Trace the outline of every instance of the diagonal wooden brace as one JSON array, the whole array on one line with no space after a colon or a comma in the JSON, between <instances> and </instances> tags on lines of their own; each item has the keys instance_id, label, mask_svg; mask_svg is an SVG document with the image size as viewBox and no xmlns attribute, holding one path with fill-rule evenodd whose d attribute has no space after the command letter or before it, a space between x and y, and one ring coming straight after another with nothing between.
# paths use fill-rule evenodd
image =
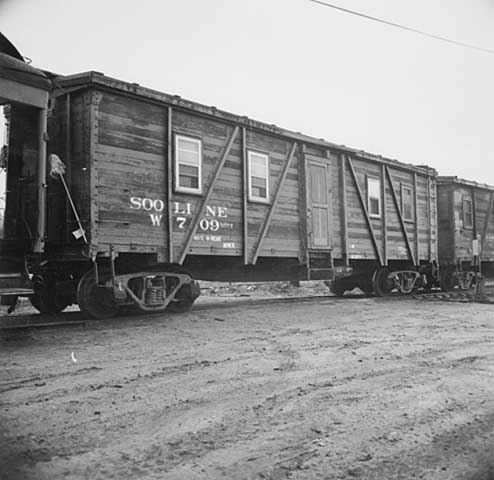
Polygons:
<instances>
[{"instance_id":1,"label":"diagonal wooden brace","mask_svg":"<svg viewBox=\"0 0 494 480\"><path fill-rule=\"evenodd\" d=\"M229 154L235 139L239 131L239 127L237 125L233 131L220 160L213 174L208 183L206 194L203 199L199 209L193 219L181 253L178 260L178 264L182 264L186 256L194 235L197 229L199 223L206 209L207 204L213 191L216 181Z\"/></svg>"}]
</instances>

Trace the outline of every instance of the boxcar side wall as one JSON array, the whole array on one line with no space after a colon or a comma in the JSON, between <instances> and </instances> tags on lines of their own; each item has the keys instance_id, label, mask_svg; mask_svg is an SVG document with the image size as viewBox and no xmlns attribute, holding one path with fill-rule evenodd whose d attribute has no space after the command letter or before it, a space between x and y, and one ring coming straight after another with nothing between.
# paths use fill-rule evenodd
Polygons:
<instances>
[{"instance_id":1,"label":"boxcar side wall","mask_svg":"<svg viewBox=\"0 0 494 480\"><path fill-rule=\"evenodd\" d=\"M283 261L287 272L297 270L297 277L315 261L326 273L336 264L401 265L419 265L437 257L435 172L377 158L372 159L329 146L255 127L246 122L156 101L107 87L89 86L69 93L69 104L62 94L56 112L59 122L53 144L59 155L68 158L67 180L94 255L127 254L148 254L160 262L207 266L209 278L214 277L215 266L222 265L224 271L252 271L257 264L273 270L283 266L273 260ZM177 141L183 139L200 150L199 185L190 189L177 184ZM66 218L68 227L63 231L52 221L50 236L80 247L84 242L69 235L78 226L66 202L64 211L52 211L51 218ZM266 198L255 198L250 182L254 180L251 159L266 160ZM59 186L53 190L58 199L63 192Z\"/></svg>"},{"instance_id":2,"label":"boxcar side wall","mask_svg":"<svg viewBox=\"0 0 494 480\"><path fill-rule=\"evenodd\" d=\"M438 202L440 223L439 233L441 240L440 260L444 263L469 262L474 262L473 239L479 239L482 262L494 262L494 191L488 189L458 182L440 181L438 186L439 198Z\"/></svg>"},{"instance_id":3,"label":"boxcar side wall","mask_svg":"<svg viewBox=\"0 0 494 480\"><path fill-rule=\"evenodd\" d=\"M342 262L363 260L373 260L378 264L387 265L389 261L416 263L431 261L437 257L435 183L433 174L427 175L377 162L341 155L339 159L334 155L333 162L341 171L334 177L333 194L332 198L335 218L339 220L338 230L342 233L335 236L333 256ZM378 193L371 211L370 200L372 187ZM409 202L405 209L405 201Z\"/></svg>"},{"instance_id":4,"label":"boxcar side wall","mask_svg":"<svg viewBox=\"0 0 494 480\"><path fill-rule=\"evenodd\" d=\"M301 225L300 146L289 139L267 134L181 109L176 109L107 91L93 91L92 104L91 166L92 184L92 242L103 255L112 248L118 253L155 253L159 261L182 264L188 256L238 257L238 265L253 265L263 257L302 259L304 239ZM201 192L186 192L176 188L176 136L199 142L201 151ZM268 155L268 201L253 201L248 196L248 155L250 151Z\"/></svg>"},{"instance_id":5,"label":"boxcar side wall","mask_svg":"<svg viewBox=\"0 0 494 480\"><path fill-rule=\"evenodd\" d=\"M167 109L158 106L112 93L105 93L94 91L93 96L93 134L91 139L92 169L92 199L93 243L99 252L108 253L111 245L115 247L115 252L156 253L162 258L166 258L168 253L167 230L167 223L164 219L164 206L166 201Z\"/></svg>"}]
</instances>

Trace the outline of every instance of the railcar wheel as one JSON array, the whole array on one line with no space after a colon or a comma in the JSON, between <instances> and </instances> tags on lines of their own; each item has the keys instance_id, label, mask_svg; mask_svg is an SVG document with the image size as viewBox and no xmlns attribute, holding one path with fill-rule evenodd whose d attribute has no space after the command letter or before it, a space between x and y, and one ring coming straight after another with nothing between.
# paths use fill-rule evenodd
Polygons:
<instances>
[{"instance_id":1,"label":"railcar wheel","mask_svg":"<svg viewBox=\"0 0 494 480\"><path fill-rule=\"evenodd\" d=\"M455 278L454 271L449 269L446 269L441 272L440 277L440 287L442 291L447 292L454 290L454 289L457 285L457 279Z\"/></svg>"},{"instance_id":2,"label":"railcar wheel","mask_svg":"<svg viewBox=\"0 0 494 480\"><path fill-rule=\"evenodd\" d=\"M62 312L70 303L64 299L64 296L59 294L55 290L53 293L45 290L42 290L37 292L33 295L29 297L30 302L33 307L37 309L40 313L45 314L49 314L53 315Z\"/></svg>"},{"instance_id":3,"label":"railcar wheel","mask_svg":"<svg viewBox=\"0 0 494 480\"><path fill-rule=\"evenodd\" d=\"M359 288L367 295L373 295L374 293L373 281L372 278L367 278L366 276L366 278L362 280L359 284Z\"/></svg>"},{"instance_id":4,"label":"railcar wheel","mask_svg":"<svg viewBox=\"0 0 494 480\"><path fill-rule=\"evenodd\" d=\"M372 283L373 283L374 292L378 296L382 297L390 295L393 288L393 284L392 280L388 278L389 270L382 267L377 270L374 274Z\"/></svg>"},{"instance_id":5,"label":"railcar wheel","mask_svg":"<svg viewBox=\"0 0 494 480\"><path fill-rule=\"evenodd\" d=\"M184 313L190 310L195 300L191 300L187 298L178 298L175 300L173 300L167 305L166 310L170 312L177 313ZM177 265L171 265L167 270L171 273L176 273L188 275L190 277L192 276L188 271ZM176 283L172 280L167 286L167 290L172 290Z\"/></svg>"},{"instance_id":6,"label":"railcar wheel","mask_svg":"<svg viewBox=\"0 0 494 480\"><path fill-rule=\"evenodd\" d=\"M329 282L328 286L332 294L338 297L343 297L345 292L347 289L342 282L340 282L336 280Z\"/></svg>"},{"instance_id":7,"label":"railcar wheel","mask_svg":"<svg viewBox=\"0 0 494 480\"><path fill-rule=\"evenodd\" d=\"M66 288L62 285L58 283L52 278L43 276L45 275L35 274L32 280L35 290L35 294L29 297L30 302L40 313L53 315L59 313L64 310L67 306L71 304L71 301L67 294Z\"/></svg>"},{"instance_id":8,"label":"railcar wheel","mask_svg":"<svg viewBox=\"0 0 494 480\"><path fill-rule=\"evenodd\" d=\"M114 298L112 292L105 288L98 286L96 282L93 270L90 270L83 276L79 282L77 290L77 301L81 310L85 313L96 319L107 319L116 316L119 310Z\"/></svg>"}]
</instances>

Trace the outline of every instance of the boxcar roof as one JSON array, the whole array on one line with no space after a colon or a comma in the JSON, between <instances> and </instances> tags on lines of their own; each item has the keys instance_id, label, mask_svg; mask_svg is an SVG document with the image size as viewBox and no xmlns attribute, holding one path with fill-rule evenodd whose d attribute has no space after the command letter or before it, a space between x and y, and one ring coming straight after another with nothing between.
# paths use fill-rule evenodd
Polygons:
<instances>
[{"instance_id":1,"label":"boxcar roof","mask_svg":"<svg viewBox=\"0 0 494 480\"><path fill-rule=\"evenodd\" d=\"M437 173L435 169L426 165L415 165L409 164L342 145L334 144L323 139L319 139L300 133L281 128L275 125L265 123L218 109L214 106L209 106L181 98L180 96L168 94L144 87L136 83L130 83L109 77L100 72L90 71L68 76L55 75L51 72L50 76L54 81L54 90L60 89L60 95L67 90L75 90L93 85L107 89L116 90L129 95L136 96L182 109L194 111L202 115L214 117L226 121L242 125L246 127L261 130L272 134L290 138L294 140L352 155L354 157L386 164L401 169L415 172L436 177Z\"/></svg>"},{"instance_id":2,"label":"boxcar roof","mask_svg":"<svg viewBox=\"0 0 494 480\"><path fill-rule=\"evenodd\" d=\"M33 67L25 62L6 53L0 52L0 77L14 82L38 88L44 90L45 92L50 90L52 86L45 73Z\"/></svg>"},{"instance_id":3,"label":"boxcar roof","mask_svg":"<svg viewBox=\"0 0 494 480\"><path fill-rule=\"evenodd\" d=\"M437 179L438 184L445 185L460 185L458 186L477 188L489 190L494 191L494 186L474 181L463 179L456 176L438 176Z\"/></svg>"}]
</instances>

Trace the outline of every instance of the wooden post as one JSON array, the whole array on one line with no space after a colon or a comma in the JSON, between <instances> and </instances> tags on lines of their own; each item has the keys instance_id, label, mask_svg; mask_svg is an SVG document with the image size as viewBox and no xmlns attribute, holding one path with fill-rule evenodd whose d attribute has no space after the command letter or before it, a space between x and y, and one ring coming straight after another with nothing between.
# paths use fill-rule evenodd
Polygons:
<instances>
[{"instance_id":1,"label":"wooden post","mask_svg":"<svg viewBox=\"0 0 494 480\"><path fill-rule=\"evenodd\" d=\"M490 216L491 217L494 204L494 191L492 191L491 190L488 210L484 221L483 229L481 238L480 247L481 252L482 252L488 229Z\"/></svg>"},{"instance_id":2,"label":"wooden post","mask_svg":"<svg viewBox=\"0 0 494 480\"><path fill-rule=\"evenodd\" d=\"M387 266L388 262L387 253L387 226L386 207L387 195L386 197L385 174L385 169L383 164L381 169L382 207L382 220L381 225L382 231L381 229L382 235L382 244L383 254L382 252L383 262L384 266Z\"/></svg>"},{"instance_id":3,"label":"wooden post","mask_svg":"<svg viewBox=\"0 0 494 480\"><path fill-rule=\"evenodd\" d=\"M342 230L341 234L342 240L342 250L343 258L345 266L349 266L348 238L347 213L346 202L347 204L346 185L346 156L342 153L340 156L340 164L341 166L340 171L341 197L341 224Z\"/></svg>"},{"instance_id":4,"label":"wooden post","mask_svg":"<svg viewBox=\"0 0 494 480\"><path fill-rule=\"evenodd\" d=\"M37 173L38 209L37 226L36 239L33 251L37 253L41 253L44 252L45 244L46 222L46 144L47 122L47 108L42 108L38 110L38 156Z\"/></svg>"},{"instance_id":5,"label":"wooden post","mask_svg":"<svg viewBox=\"0 0 494 480\"><path fill-rule=\"evenodd\" d=\"M472 232L472 247L473 245L473 241L476 241L478 239L477 234L477 220L476 207L475 190L471 187L472 207L472 221L473 225ZM480 274L480 258L478 255L474 255L473 258L474 269Z\"/></svg>"},{"instance_id":6,"label":"wooden post","mask_svg":"<svg viewBox=\"0 0 494 480\"><path fill-rule=\"evenodd\" d=\"M353 165L350 158L347 158L348 165L357 190L358 195L364 215L375 252L377 258L381 267L384 265L381 253L373 230L371 221L367 210L367 206L362 193Z\"/></svg>"},{"instance_id":7,"label":"wooden post","mask_svg":"<svg viewBox=\"0 0 494 480\"><path fill-rule=\"evenodd\" d=\"M235 126L233 131L223 153L217 166L207 186L206 194L203 198L199 210L193 219L184 244L178 263L182 264L186 256L194 235L197 229L200 220L205 210L212 193L215 184L221 170L230 152L231 148L239 130L239 126Z\"/></svg>"},{"instance_id":8,"label":"wooden post","mask_svg":"<svg viewBox=\"0 0 494 480\"><path fill-rule=\"evenodd\" d=\"M242 126L242 220L243 228L242 226L243 238L243 264L246 265L248 264L248 247L249 249L248 240L248 177L247 160L247 141L246 134L247 136L246 128Z\"/></svg>"},{"instance_id":9,"label":"wooden post","mask_svg":"<svg viewBox=\"0 0 494 480\"><path fill-rule=\"evenodd\" d=\"M426 202L426 213L428 220L428 259L430 263L432 260L432 220L431 199L430 177L427 176L427 180L426 191L427 195Z\"/></svg>"},{"instance_id":10,"label":"wooden post","mask_svg":"<svg viewBox=\"0 0 494 480\"><path fill-rule=\"evenodd\" d=\"M71 182L71 96L70 92L65 95L66 103L65 102L66 117L65 144L65 155L64 162L66 167L65 172L66 182L70 191L72 183ZM68 198L66 198L65 207L65 241L68 242L71 236L70 227L70 219L71 217L70 212L71 212Z\"/></svg>"},{"instance_id":11,"label":"wooden post","mask_svg":"<svg viewBox=\"0 0 494 480\"><path fill-rule=\"evenodd\" d=\"M410 241L408 235L399 204L393 184L390 172L388 166L385 166L386 174L387 172L388 179L392 194L396 210L400 223L410 257L414 266L417 266L414 253L411 247Z\"/></svg>"},{"instance_id":12,"label":"wooden post","mask_svg":"<svg viewBox=\"0 0 494 480\"><path fill-rule=\"evenodd\" d=\"M91 256L96 258L98 251L98 245L99 207L99 198L98 187L99 183L98 176L97 150L99 131L98 111L100 103L103 97L103 93L95 91L88 93L89 111L89 163L90 185L91 198L90 221L90 248Z\"/></svg>"},{"instance_id":13,"label":"wooden post","mask_svg":"<svg viewBox=\"0 0 494 480\"><path fill-rule=\"evenodd\" d=\"M312 204L310 200L310 191L309 182L310 172L308 172L308 163L305 156L306 152L306 145L302 143L302 158L304 177L304 197L305 207L306 229L306 236L307 248L305 254L305 260L308 266L309 264L309 250L312 246L312 234L313 236L312 228L313 230L312 221Z\"/></svg>"},{"instance_id":14,"label":"wooden post","mask_svg":"<svg viewBox=\"0 0 494 480\"><path fill-rule=\"evenodd\" d=\"M306 162L305 158L306 146L302 143L300 148L299 173L299 182L300 188L299 193L300 197L299 199L300 217L305 220L301 222L301 243L300 262L308 267L309 265L309 255L308 251L309 247L309 227L308 223L309 219L308 192L308 184L307 186L308 179Z\"/></svg>"},{"instance_id":15,"label":"wooden post","mask_svg":"<svg viewBox=\"0 0 494 480\"><path fill-rule=\"evenodd\" d=\"M414 173L413 181L414 209L414 218L415 222L414 223L415 229L414 233L415 251L415 256L417 264L419 264L419 245L418 210L417 184L417 173Z\"/></svg>"},{"instance_id":16,"label":"wooden post","mask_svg":"<svg viewBox=\"0 0 494 480\"><path fill-rule=\"evenodd\" d=\"M173 113L172 107L168 105L167 132L167 166L166 170L167 172L167 181L166 185L167 191L167 217L168 225L167 223L168 233L168 259L169 263L174 263L173 240L173 218L171 212L171 207L173 188L173 131L172 127Z\"/></svg>"},{"instance_id":17,"label":"wooden post","mask_svg":"<svg viewBox=\"0 0 494 480\"><path fill-rule=\"evenodd\" d=\"M255 247L251 262L249 262L253 265L255 265L261 249L262 243L266 235L269 228L270 224L280 193L288 172L289 167L293 157L297 144L294 142L292 146L283 169L281 177L278 182L277 188L275 193L266 218L263 225Z\"/></svg>"},{"instance_id":18,"label":"wooden post","mask_svg":"<svg viewBox=\"0 0 494 480\"><path fill-rule=\"evenodd\" d=\"M473 239L477 239L477 221L476 206L475 191L472 187L471 191L472 205L472 219L473 227L472 231L473 235Z\"/></svg>"}]
</instances>

